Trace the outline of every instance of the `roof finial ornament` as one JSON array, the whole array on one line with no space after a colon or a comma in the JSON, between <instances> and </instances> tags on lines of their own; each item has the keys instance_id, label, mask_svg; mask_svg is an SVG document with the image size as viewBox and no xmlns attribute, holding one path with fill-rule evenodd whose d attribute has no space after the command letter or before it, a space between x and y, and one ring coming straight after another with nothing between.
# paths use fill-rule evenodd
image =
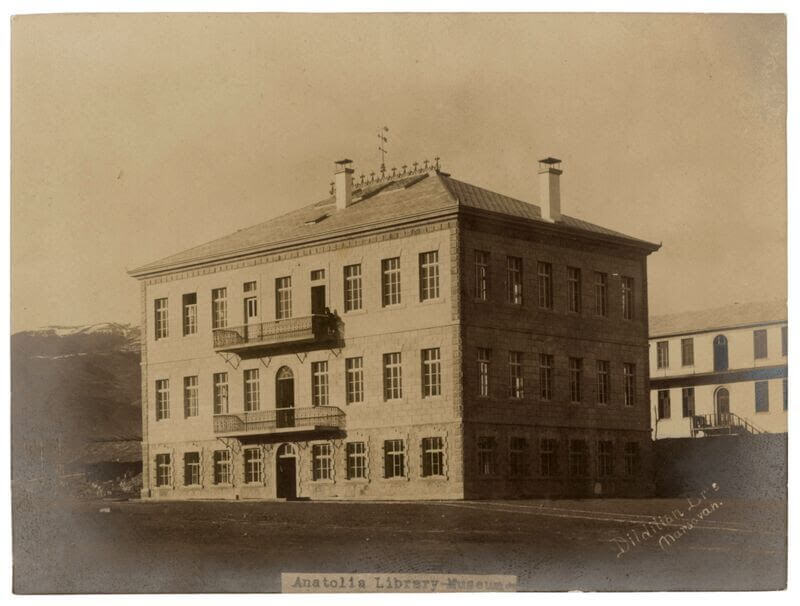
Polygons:
<instances>
[{"instance_id":1,"label":"roof finial ornament","mask_svg":"<svg viewBox=\"0 0 800 606\"><path fill-rule=\"evenodd\" d=\"M439 171L440 167L439 160L441 159L437 156L436 158L435 156L435 170L438 171Z\"/></svg>"},{"instance_id":2,"label":"roof finial ornament","mask_svg":"<svg viewBox=\"0 0 800 606\"><path fill-rule=\"evenodd\" d=\"M379 128L378 136L379 142L378 149L381 153L381 164L380 169L381 175L384 175L386 171L385 162L385 155L389 154L386 149L388 142L388 137L384 134L389 132L388 126L384 126Z\"/></svg>"},{"instance_id":3,"label":"roof finial ornament","mask_svg":"<svg viewBox=\"0 0 800 606\"><path fill-rule=\"evenodd\" d=\"M412 164L416 173L417 169L419 163L416 161L412 163Z\"/></svg>"},{"instance_id":4,"label":"roof finial ornament","mask_svg":"<svg viewBox=\"0 0 800 606\"><path fill-rule=\"evenodd\" d=\"M426 159L424 161L424 167L427 172L427 170L429 165L429 161L430 160Z\"/></svg>"},{"instance_id":5,"label":"roof finial ornament","mask_svg":"<svg viewBox=\"0 0 800 606\"><path fill-rule=\"evenodd\" d=\"M330 193L332 196L335 192L335 184L332 180L330 183Z\"/></svg>"}]
</instances>

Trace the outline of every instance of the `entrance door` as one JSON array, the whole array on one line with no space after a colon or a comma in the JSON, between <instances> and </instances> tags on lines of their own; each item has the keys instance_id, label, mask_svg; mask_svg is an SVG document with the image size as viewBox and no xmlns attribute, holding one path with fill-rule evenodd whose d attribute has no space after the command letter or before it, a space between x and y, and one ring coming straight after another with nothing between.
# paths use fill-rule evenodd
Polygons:
<instances>
[{"instance_id":1,"label":"entrance door","mask_svg":"<svg viewBox=\"0 0 800 606\"><path fill-rule=\"evenodd\" d=\"M288 367L284 366L279 369L276 376L276 425L278 428L287 427L294 427L295 422L294 399L294 390L293 373Z\"/></svg>"},{"instance_id":2,"label":"entrance door","mask_svg":"<svg viewBox=\"0 0 800 606\"><path fill-rule=\"evenodd\" d=\"M719 388L716 393L716 400L715 407L717 416L718 424L723 425L727 424L729 420L730 409L729 392L726 388Z\"/></svg>"},{"instance_id":3,"label":"entrance door","mask_svg":"<svg viewBox=\"0 0 800 606\"><path fill-rule=\"evenodd\" d=\"M311 311L312 315L320 315L325 313L326 303L326 289L325 285L311 286Z\"/></svg>"},{"instance_id":4,"label":"entrance door","mask_svg":"<svg viewBox=\"0 0 800 606\"><path fill-rule=\"evenodd\" d=\"M259 338L258 331L260 326L259 322L258 297L246 297L244 302L245 340L250 341L256 340Z\"/></svg>"},{"instance_id":5,"label":"entrance door","mask_svg":"<svg viewBox=\"0 0 800 606\"><path fill-rule=\"evenodd\" d=\"M288 444L284 444L277 450L276 461L276 496L279 498L294 499L297 495L296 488L296 456L293 445Z\"/></svg>"}]
</instances>

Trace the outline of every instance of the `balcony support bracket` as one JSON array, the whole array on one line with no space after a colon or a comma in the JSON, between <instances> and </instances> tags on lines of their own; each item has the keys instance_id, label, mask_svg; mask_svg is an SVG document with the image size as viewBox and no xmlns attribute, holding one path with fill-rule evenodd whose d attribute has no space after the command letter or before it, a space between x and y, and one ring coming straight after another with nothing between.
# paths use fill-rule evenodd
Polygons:
<instances>
[{"instance_id":1,"label":"balcony support bracket","mask_svg":"<svg viewBox=\"0 0 800 606\"><path fill-rule=\"evenodd\" d=\"M341 347L337 347L335 348L331 348L330 351L334 356L338 358L340 356L342 349L341 351Z\"/></svg>"},{"instance_id":2,"label":"balcony support bracket","mask_svg":"<svg viewBox=\"0 0 800 606\"><path fill-rule=\"evenodd\" d=\"M216 438L228 449L234 454L240 454L242 449L241 448L241 444L239 440L233 438L221 437Z\"/></svg>"},{"instance_id":3,"label":"balcony support bracket","mask_svg":"<svg viewBox=\"0 0 800 606\"><path fill-rule=\"evenodd\" d=\"M296 356L300 363L302 364L304 363L306 358L307 358L307 354L306 352L302 352L302 354L299 353L295 353Z\"/></svg>"},{"instance_id":4,"label":"balcony support bracket","mask_svg":"<svg viewBox=\"0 0 800 606\"><path fill-rule=\"evenodd\" d=\"M234 370L238 370L239 364L240 366L241 359L238 355L234 353L222 352L216 352L221 356L225 362L231 366Z\"/></svg>"},{"instance_id":5,"label":"balcony support bracket","mask_svg":"<svg viewBox=\"0 0 800 606\"><path fill-rule=\"evenodd\" d=\"M271 356L266 356L264 357L260 357L259 360L262 365L266 368L268 368L271 362L272 358ZM266 364L264 361L266 357Z\"/></svg>"}]
</instances>

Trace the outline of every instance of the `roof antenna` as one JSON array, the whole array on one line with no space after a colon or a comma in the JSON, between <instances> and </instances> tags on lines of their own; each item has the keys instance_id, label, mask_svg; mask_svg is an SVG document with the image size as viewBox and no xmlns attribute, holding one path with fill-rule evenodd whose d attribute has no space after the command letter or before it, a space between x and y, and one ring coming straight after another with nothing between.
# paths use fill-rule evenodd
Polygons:
<instances>
[{"instance_id":1,"label":"roof antenna","mask_svg":"<svg viewBox=\"0 0 800 606\"><path fill-rule=\"evenodd\" d=\"M384 126L383 127L379 127L379 131L377 136L379 140L378 150L381 152L381 164L380 168L381 176L383 177L386 171L385 162L385 155L389 154L386 149L388 141L388 137L383 133L388 133L389 131L388 127Z\"/></svg>"}]
</instances>

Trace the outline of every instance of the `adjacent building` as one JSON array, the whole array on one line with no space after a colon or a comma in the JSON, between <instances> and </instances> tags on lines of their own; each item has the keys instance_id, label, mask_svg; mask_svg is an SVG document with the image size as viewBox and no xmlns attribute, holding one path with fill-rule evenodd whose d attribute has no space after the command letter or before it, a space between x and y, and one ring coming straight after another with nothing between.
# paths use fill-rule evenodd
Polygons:
<instances>
[{"instance_id":1,"label":"adjacent building","mask_svg":"<svg viewBox=\"0 0 800 606\"><path fill-rule=\"evenodd\" d=\"M786 304L782 301L738 304L704 311L652 317L650 321L650 340L651 400L654 438L695 437L749 433L779 433L787 431L788 390L788 341Z\"/></svg>"},{"instance_id":2,"label":"adjacent building","mask_svg":"<svg viewBox=\"0 0 800 606\"><path fill-rule=\"evenodd\" d=\"M142 329L143 497L155 499L193 498L436 499L578 495L643 495L650 491L650 420L648 366L647 256L659 246L560 213L560 160L542 159L531 197L539 190L539 206L459 181L428 162L355 180L349 159L337 162L330 195L298 210L131 271L141 284Z\"/></svg>"}]
</instances>

